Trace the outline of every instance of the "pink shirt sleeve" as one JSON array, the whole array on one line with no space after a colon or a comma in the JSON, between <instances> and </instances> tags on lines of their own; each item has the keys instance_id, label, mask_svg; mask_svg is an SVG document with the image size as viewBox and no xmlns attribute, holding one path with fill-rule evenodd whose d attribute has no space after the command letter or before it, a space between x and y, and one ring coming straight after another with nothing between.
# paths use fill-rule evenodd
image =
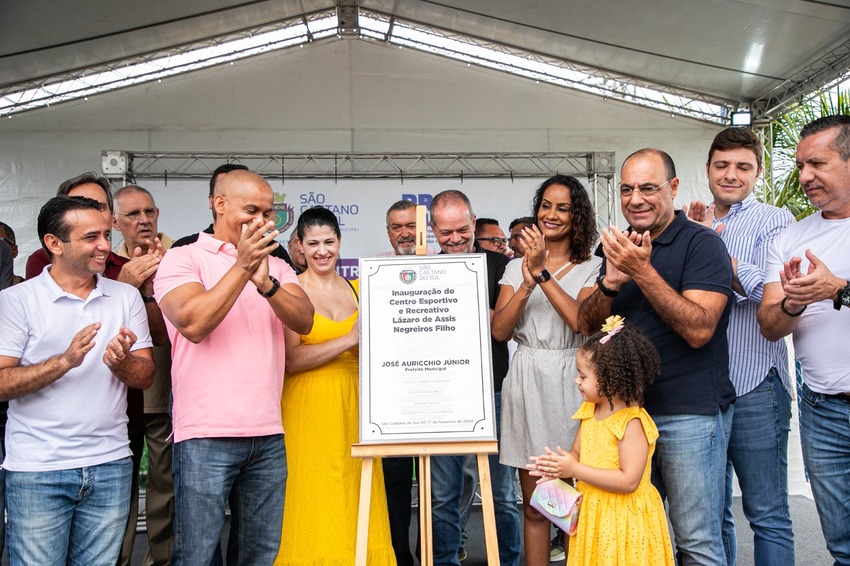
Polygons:
<instances>
[{"instance_id":1,"label":"pink shirt sleeve","mask_svg":"<svg viewBox=\"0 0 850 566\"><path fill-rule=\"evenodd\" d=\"M157 302L161 302L168 293L178 287L188 283L195 283L202 284L199 268L191 254L187 253L188 247L179 247L168 250L163 257L158 269L154 283L154 294Z\"/></svg>"}]
</instances>

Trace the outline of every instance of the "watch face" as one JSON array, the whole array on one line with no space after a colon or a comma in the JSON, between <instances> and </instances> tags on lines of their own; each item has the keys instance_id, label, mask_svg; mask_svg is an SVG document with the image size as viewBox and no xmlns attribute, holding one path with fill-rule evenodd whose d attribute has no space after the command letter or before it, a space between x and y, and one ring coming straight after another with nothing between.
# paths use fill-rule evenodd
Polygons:
<instances>
[{"instance_id":1,"label":"watch face","mask_svg":"<svg viewBox=\"0 0 850 566\"><path fill-rule=\"evenodd\" d=\"M839 291L839 299L840 303L844 306L850 307L850 285Z\"/></svg>"}]
</instances>

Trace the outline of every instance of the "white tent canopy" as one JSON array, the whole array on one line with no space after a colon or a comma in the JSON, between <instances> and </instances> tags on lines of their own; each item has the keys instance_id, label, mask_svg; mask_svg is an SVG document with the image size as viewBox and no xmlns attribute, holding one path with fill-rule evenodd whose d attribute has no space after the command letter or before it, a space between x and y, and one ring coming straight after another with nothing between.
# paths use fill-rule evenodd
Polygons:
<instances>
[{"instance_id":1,"label":"white tent canopy","mask_svg":"<svg viewBox=\"0 0 850 566\"><path fill-rule=\"evenodd\" d=\"M0 89L38 83L101 66L120 66L124 61L231 34L247 33L278 22L306 17L326 10L335 11L342 37L351 36L362 11L502 46L673 89L680 89L734 106L752 107L757 118L775 112L789 102L845 75L850 65L850 4L845 0L712 0L701 2L654 0L650 2L544 0L530 3L511 0L356 0L242 1L217 0L145 1L66 0L60 3L5 0L0 6Z\"/></svg>"}]
</instances>

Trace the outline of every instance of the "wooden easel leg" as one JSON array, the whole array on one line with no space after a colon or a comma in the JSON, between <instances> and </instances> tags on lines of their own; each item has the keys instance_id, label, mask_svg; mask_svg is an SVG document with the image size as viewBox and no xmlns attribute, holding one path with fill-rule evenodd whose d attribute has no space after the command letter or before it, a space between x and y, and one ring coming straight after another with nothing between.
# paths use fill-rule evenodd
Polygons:
<instances>
[{"instance_id":1,"label":"wooden easel leg","mask_svg":"<svg viewBox=\"0 0 850 566\"><path fill-rule=\"evenodd\" d=\"M486 548L488 565L492 566L500 564L496 526L495 525L495 515L488 455L479 453L477 456L479 476L482 500L482 508Z\"/></svg>"},{"instance_id":2,"label":"wooden easel leg","mask_svg":"<svg viewBox=\"0 0 850 566\"><path fill-rule=\"evenodd\" d=\"M419 514L420 536L420 566L433 566L432 525L431 502L431 480L430 455L424 455L419 457Z\"/></svg>"},{"instance_id":3,"label":"wooden easel leg","mask_svg":"<svg viewBox=\"0 0 850 566\"><path fill-rule=\"evenodd\" d=\"M370 511L373 463L373 458L369 457L364 457L362 461L360 491L355 562L356 566L366 566L367 562L367 555Z\"/></svg>"}]
</instances>

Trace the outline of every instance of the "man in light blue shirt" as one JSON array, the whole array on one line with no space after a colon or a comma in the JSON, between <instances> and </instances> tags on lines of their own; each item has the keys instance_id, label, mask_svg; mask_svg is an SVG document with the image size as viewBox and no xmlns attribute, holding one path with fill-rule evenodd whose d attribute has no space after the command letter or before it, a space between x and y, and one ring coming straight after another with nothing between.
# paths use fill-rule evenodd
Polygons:
<instances>
[{"instance_id":1,"label":"man in light blue shirt","mask_svg":"<svg viewBox=\"0 0 850 566\"><path fill-rule=\"evenodd\" d=\"M693 202L688 211L691 218L715 229L725 243L732 259L734 272L733 286L735 297L728 328L730 376L737 395L728 449L726 505L723 528L724 545L729 566L736 564L736 541L732 510L733 467L741 487L743 508L754 534L754 561L756 566L794 566L793 532L788 505L787 472L787 446L791 412L791 385L788 373L788 355L784 340L770 342L761 335L756 316L762 297L767 256L772 240L795 220L789 211L756 201L753 189L762 170L763 146L750 128L732 127L719 132L711 145L706 166L709 188L714 198L712 205Z\"/></svg>"}]
</instances>

